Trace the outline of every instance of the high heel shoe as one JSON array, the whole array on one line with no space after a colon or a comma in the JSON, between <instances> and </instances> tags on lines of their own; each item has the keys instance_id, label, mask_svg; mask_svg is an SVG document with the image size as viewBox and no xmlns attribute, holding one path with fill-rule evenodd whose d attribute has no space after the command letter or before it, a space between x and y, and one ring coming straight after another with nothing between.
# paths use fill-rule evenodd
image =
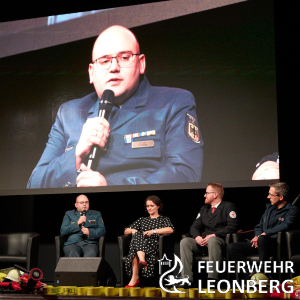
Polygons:
<instances>
[{"instance_id":1,"label":"high heel shoe","mask_svg":"<svg viewBox=\"0 0 300 300\"><path fill-rule=\"evenodd\" d=\"M125 288L138 287L136 286L140 283L139 278L135 283L134 285L126 285Z\"/></svg>"},{"instance_id":2,"label":"high heel shoe","mask_svg":"<svg viewBox=\"0 0 300 300\"><path fill-rule=\"evenodd\" d=\"M147 262L143 261L139 261L139 269L141 269L145 268L147 271L147 266L148 266Z\"/></svg>"}]
</instances>

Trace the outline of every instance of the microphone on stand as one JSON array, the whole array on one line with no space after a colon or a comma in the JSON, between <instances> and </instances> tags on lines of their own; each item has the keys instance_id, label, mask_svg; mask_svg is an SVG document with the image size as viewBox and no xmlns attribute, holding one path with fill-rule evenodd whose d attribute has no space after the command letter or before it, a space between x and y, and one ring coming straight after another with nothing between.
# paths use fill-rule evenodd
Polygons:
<instances>
[{"instance_id":1,"label":"microphone on stand","mask_svg":"<svg viewBox=\"0 0 300 300\"><path fill-rule=\"evenodd\" d=\"M110 114L113 106L115 97L114 96L114 92L111 90L107 89L106 91L105 89L100 100L99 107L99 117L104 117L107 121L108 119ZM97 167L98 162L97 155L99 151L99 147L97 146L93 146L93 148L90 154L87 165L88 168L95 171Z\"/></svg>"}]
</instances>

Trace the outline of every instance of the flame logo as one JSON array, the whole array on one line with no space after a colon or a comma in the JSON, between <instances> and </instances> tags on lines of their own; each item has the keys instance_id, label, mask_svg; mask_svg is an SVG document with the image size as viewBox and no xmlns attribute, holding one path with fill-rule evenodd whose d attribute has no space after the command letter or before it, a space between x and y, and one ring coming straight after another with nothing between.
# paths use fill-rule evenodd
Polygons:
<instances>
[{"instance_id":1,"label":"flame logo","mask_svg":"<svg viewBox=\"0 0 300 300\"><path fill-rule=\"evenodd\" d=\"M159 284L162 290L169 293L187 293L177 289L175 285L182 285L185 283L189 284L187 285L191 285L191 284L188 280L188 276L179 276L179 278L177 274L176 278L174 275L169 275L168 278L165 278L167 275L171 273L179 266L179 270L178 274L182 272L183 266L181 261L174 253L174 267L162 274L161 278L160 276ZM163 284L163 280L167 281L168 283L164 285L170 286L173 286L173 290L169 290L164 287Z\"/></svg>"}]
</instances>

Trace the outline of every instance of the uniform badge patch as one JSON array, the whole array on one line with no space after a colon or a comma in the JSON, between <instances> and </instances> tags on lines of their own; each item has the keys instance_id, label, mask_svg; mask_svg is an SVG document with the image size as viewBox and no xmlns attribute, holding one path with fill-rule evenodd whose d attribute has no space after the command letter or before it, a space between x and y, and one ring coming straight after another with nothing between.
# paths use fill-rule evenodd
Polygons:
<instances>
[{"instance_id":1,"label":"uniform badge patch","mask_svg":"<svg viewBox=\"0 0 300 300\"><path fill-rule=\"evenodd\" d=\"M231 217L232 218L236 218L236 212L232 211L229 213L230 218Z\"/></svg>"},{"instance_id":2,"label":"uniform badge patch","mask_svg":"<svg viewBox=\"0 0 300 300\"><path fill-rule=\"evenodd\" d=\"M185 126L185 132L186 136L194 142L196 143L200 143L199 128L199 126L196 119L194 117L187 113L186 115Z\"/></svg>"},{"instance_id":3,"label":"uniform badge patch","mask_svg":"<svg viewBox=\"0 0 300 300\"><path fill-rule=\"evenodd\" d=\"M200 216L200 213L199 212L196 218L197 220Z\"/></svg>"},{"instance_id":4,"label":"uniform badge patch","mask_svg":"<svg viewBox=\"0 0 300 300\"><path fill-rule=\"evenodd\" d=\"M96 220L87 220L92 224L96 224Z\"/></svg>"}]
</instances>

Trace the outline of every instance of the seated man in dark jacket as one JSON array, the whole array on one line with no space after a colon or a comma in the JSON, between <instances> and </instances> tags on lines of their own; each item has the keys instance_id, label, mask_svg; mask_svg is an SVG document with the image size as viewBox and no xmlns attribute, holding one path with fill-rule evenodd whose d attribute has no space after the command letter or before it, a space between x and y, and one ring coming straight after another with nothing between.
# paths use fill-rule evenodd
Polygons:
<instances>
[{"instance_id":1,"label":"seated man in dark jacket","mask_svg":"<svg viewBox=\"0 0 300 300\"><path fill-rule=\"evenodd\" d=\"M238 228L238 222L235 205L229 202L223 201L224 190L221 184L217 183L211 183L207 185L206 192L204 195L206 205L202 206L195 221L193 223L190 229L191 238L187 237L181 240L180 245L180 254L183 265L183 269L181 275L188 276L190 281L193 282L193 271L192 273L193 257L194 254L201 254L204 246L208 248L209 261L213 262L211 270L213 272L208 274L208 279L218 281L218 273L216 267L216 262L220 263L222 259L222 251L225 246L225 238L227 234L236 232Z\"/></svg>"},{"instance_id":2,"label":"seated man in dark jacket","mask_svg":"<svg viewBox=\"0 0 300 300\"><path fill-rule=\"evenodd\" d=\"M259 254L259 258L260 262L269 261L271 255L275 254L277 247L277 235L279 231L285 231L291 228L291 227L296 220L298 215L298 208L287 202L286 197L289 189L286 183L282 182L269 184L270 187L268 197L271 203L267 204L267 208L265 212L262 216L259 224L255 226L255 236L250 242L240 242L229 244L227 249L231 260L236 261L242 261L246 262L246 258L248 255ZM243 275L246 277L251 273L249 271Z\"/></svg>"},{"instance_id":3,"label":"seated man in dark jacket","mask_svg":"<svg viewBox=\"0 0 300 300\"><path fill-rule=\"evenodd\" d=\"M85 195L81 195L76 198L75 206L76 210L67 211L64 216L60 231L61 235L68 237L64 245L64 253L66 257L98 257L98 245L97 241L101 235L105 235L105 229L103 221L101 215L101 213L97 211L89 210L89 200Z\"/></svg>"}]
</instances>

